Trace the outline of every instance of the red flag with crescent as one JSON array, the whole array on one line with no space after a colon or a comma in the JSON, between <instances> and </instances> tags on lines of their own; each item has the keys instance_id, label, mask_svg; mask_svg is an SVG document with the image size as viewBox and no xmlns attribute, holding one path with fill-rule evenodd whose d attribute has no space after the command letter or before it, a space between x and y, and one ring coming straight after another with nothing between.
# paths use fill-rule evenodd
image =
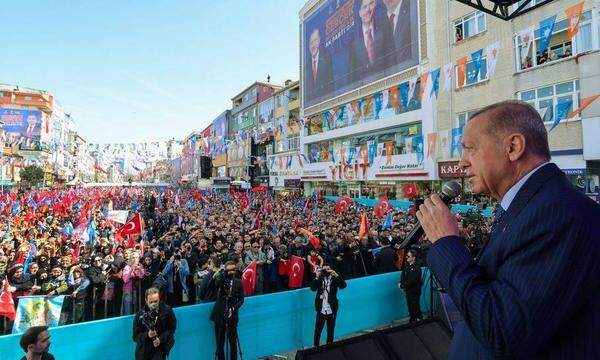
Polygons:
<instances>
[{"instance_id":1,"label":"red flag with crescent","mask_svg":"<svg viewBox=\"0 0 600 360\"><path fill-rule=\"evenodd\" d=\"M392 207L387 198L382 198L377 204L375 207L374 211L374 215L379 218L381 218L385 216L392 208Z\"/></svg>"},{"instance_id":2,"label":"red flag with crescent","mask_svg":"<svg viewBox=\"0 0 600 360\"><path fill-rule=\"evenodd\" d=\"M123 239L127 235L137 235L142 233L142 222L140 214L136 215L130 220L121 227L118 231L119 237L120 235Z\"/></svg>"},{"instance_id":3,"label":"red flag with crescent","mask_svg":"<svg viewBox=\"0 0 600 360\"><path fill-rule=\"evenodd\" d=\"M319 249L320 247L320 241L316 236L306 229L301 227L299 231L306 236L309 240L311 244L315 249Z\"/></svg>"},{"instance_id":4,"label":"red flag with crescent","mask_svg":"<svg viewBox=\"0 0 600 360\"><path fill-rule=\"evenodd\" d=\"M304 264L302 258L296 256L292 256L289 265L290 265L289 280L289 288L299 288L302 286L304 271Z\"/></svg>"},{"instance_id":5,"label":"red flag with crescent","mask_svg":"<svg viewBox=\"0 0 600 360\"><path fill-rule=\"evenodd\" d=\"M335 207L335 211L336 215L346 212L353 203L353 202L349 197L345 196L340 196L337 202Z\"/></svg>"},{"instance_id":6,"label":"red flag with crescent","mask_svg":"<svg viewBox=\"0 0 600 360\"><path fill-rule=\"evenodd\" d=\"M245 296L250 296L254 294L256 282L256 271L257 265L255 261L254 261L243 271L242 275L241 280Z\"/></svg>"}]
</instances>

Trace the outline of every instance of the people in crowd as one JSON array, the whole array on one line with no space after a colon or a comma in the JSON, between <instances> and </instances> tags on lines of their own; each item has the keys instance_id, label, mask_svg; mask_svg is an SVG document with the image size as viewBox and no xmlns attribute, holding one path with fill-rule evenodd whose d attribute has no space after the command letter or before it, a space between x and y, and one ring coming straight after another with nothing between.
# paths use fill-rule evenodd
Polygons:
<instances>
[{"instance_id":1,"label":"people in crowd","mask_svg":"<svg viewBox=\"0 0 600 360\"><path fill-rule=\"evenodd\" d=\"M233 262L238 279L245 267L254 262L258 265L254 295L289 290L292 259L299 258L305 264L301 286L309 286L317 276L317 270L326 263L345 280L401 269L402 255L396 247L411 230L415 221L414 212L395 209L391 228L382 229L383 219L374 216L372 209L356 204L339 213L335 211L336 204L316 196L261 194L235 192L226 194L192 189L149 189L133 188L38 190L16 191L0 193L0 280L8 279L15 304L21 295L68 295L66 322L80 322L136 313L143 304L143 293L152 286L158 288L165 303L172 307L203 302L211 302L217 299L214 275L224 263ZM465 236L466 244L475 256L489 231L490 221L475 210L458 217ZM138 214L142 216L145 227L144 233L123 237L118 234L122 225L107 218L109 204L116 210L129 210L129 220ZM371 226L367 235L359 237L359 217L364 211ZM7 320L2 333L9 331L12 324ZM308 230L316 239L316 244L303 231ZM136 201L141 212L131 211ZM21 212L11 212L17 203Z\"/></svg>"}]
</instances>

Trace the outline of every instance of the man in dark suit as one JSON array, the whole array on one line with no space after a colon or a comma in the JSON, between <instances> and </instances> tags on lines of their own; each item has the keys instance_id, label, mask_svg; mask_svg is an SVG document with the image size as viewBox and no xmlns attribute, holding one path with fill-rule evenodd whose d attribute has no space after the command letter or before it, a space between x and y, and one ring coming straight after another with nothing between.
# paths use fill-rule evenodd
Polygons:
<instances>
[{"instance_id":1,"label":"man in dark suit","mask_svg":"<svg viewBox=\"0 0 600 360\"><path fill-rule=\"evenodd\" d=\"M306 68L306 80L305 85L307 88L307 97L310 99L315 99L328 94L333 90L333 77L331 60L327 51L321 45L321 38L319 29L314 29L311 33L309 40L309 48L310 54Z\"/></svg>"},{"instance_id":2,"label":"man in dark suit","mask_svg":"<svg viewBox=\"0 0 600 360\"><path fill-rule=\"evenodd\" d=\"M411 0L383 0L386 10L386 14L392 35L393 47L395 50L395 63L400 64L408 60L412 57L412 40L411 33L414 29L416 32L416 26L411 21Z\"/></svg>"},{"instance_id":3,"label":"man in dark suit","mask_svg":"<svg viewBox=\"0 0 600 360\"><path fill-rule=\"evenodd\" d=\"M460 164L466 171L475 193L487 193L500 201L488 240L474 261L460 237L456 219L436 194L425 201L417 214L428 238L433 244L428 253L428 264L461 313L464 321L455 328L449 359L527 358L532 359L585 359L598 358L598 340L600 336L600 309L597 302L600 297L600 228L600 206L575 189L556 165L551 162L546 129L537 111L525 103L510 101L488 106L477 113L465 126L462 142L463 152Z\"/></svg>"},{"instance_id":4,"label":"man in dark suit","mask_svg":"<svg viewBox=\"0 0 600 360\"><path fill-rule=\"evenodd\" d=\"M416 258L414 250L407 251L406 260L407 262L402 272L399 286L405 293L410 318L408 322L414 322L422 319L422 314L420 308L420 299L422 282L421 273L421 267L416 262Z\"/></svg>"},{"instance_id":5,"label":"man in dark suit","mask_svg":"<svg viewBox=\"0 0 600 360\"><path fill-rule=\"evenodd\" d=\"M217 299L213 307L210 318L215 323L216 347L216 358L219 360L225 360L224 346L225 342L225 335L228 339L230 355L228 359L237 360L238 346L237 327L239 318L238 314L239 308L243 305L244 301L243 287L240 280L234 277L238 268L234 261L228 261L225 265L224 269L214 274L217 291Z\"/></svg>"},{"instance_id":6,"label":"man in dark suit","mask_svg":"<svg viewBox=\"0 0 600 360\"><path fill-rule=\"evenodd\" d=\"M316 319L314 335L314 347L319 346L321 333L326 321L327 325L327 344L332 343L334 338L334 331L339 303L337 297L337 293L338 289L343 289L347 286L345 280L341 277L331 268L330 264L325 263L322 268L317 270L315 279L313 279L310 285L310 289L317 292L315 299Z\"/></svg>"},{"instance_id":7,"label":"man in dark suit","mask_svg":"<svg viewBox=\"0 0 600 360\"><path fill-rule=\"evenodd\" d=\"M389 239L384 237L380 241L382 248L379 252L375 255L373 263L376 273L379 274L390 272L397 271L396 263L398 260L398 256L395 250L391 247L391 243Z\"/></svg>"},{"instance_id":8,"label":"man in dark suit","mask_svg":"<svg viewBox=\"0 0 600 360\"><path fill-rule=\"evenodd\" d=\"M359 4L358 12L360 20L360 25L356 30L356 34L350 46L350 58L351 80L356 81L364 80L370 76L379 73L396 62L395 55L395 51L391 34L391 29L385 17L376 15L376 0L361 0Z\"/></svg>"}]
</instances>

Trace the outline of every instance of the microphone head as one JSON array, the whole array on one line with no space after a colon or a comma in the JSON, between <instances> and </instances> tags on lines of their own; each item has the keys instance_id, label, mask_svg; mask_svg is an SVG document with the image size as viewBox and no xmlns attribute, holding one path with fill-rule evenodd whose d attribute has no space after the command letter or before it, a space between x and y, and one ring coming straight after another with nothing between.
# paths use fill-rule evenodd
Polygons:
<instances>
[{"instance_id":1,"label":"microphone head","mask_svg":"<svg viewBox=\"0 0 600 360\"><path fill-rule=\"evenodd\" d=\"M449 181L445 183L444 183L442 187L441 192L444 196L450 199L452 199L458 196L461 192L462 188L460 184L458 182L454 181Z\"/></svg>"}]
</instances>

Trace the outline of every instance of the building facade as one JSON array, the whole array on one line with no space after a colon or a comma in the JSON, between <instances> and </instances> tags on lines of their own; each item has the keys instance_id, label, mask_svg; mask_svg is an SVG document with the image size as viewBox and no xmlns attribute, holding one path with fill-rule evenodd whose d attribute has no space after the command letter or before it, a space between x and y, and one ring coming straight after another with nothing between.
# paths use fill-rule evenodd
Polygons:
<instances>
[{"instance_id":1,"label":"building facade","mask_svg":"<svg viewBox=\"0 0 600 360\"><path fill-rule=\"evenodd\" d=\"M462 128L474 112L494 102L517 99L530 103L540 112L548 128L552 159L581 190L592 195L598 192L600 101L593 102L579 114L573 112L600 94L600 57L599 53L600 5L594 1L559 0L538 8L511 21L502 21L455 1L371 1L316 1L309 1L300 12L301 34L301 114L304 124L300 146L308 161L301 168L301 178L307 194L317 190L332 195L403 197L406 186L415 183L421 193L436 190L447 177L461 179L464 174L457 166L461 151ZM578 31L573 31L575 22L569 16L578 5L582 7Z\"/></svg>"}]
</instances>

